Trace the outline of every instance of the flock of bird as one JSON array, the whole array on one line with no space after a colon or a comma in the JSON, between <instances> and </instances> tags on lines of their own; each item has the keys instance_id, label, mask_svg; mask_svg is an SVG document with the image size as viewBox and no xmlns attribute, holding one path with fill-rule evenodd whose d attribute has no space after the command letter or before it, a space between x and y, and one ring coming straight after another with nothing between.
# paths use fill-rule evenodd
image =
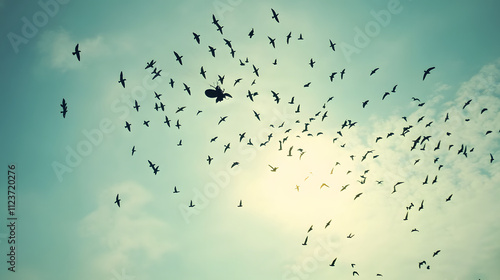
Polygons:
<instances>
[{"instance_id":1,"label":"flock of bird","mask_svg":"<svg viewBox=\"0 0 500 280\"><path fill-rule=\"evenodd\" d=\"M275 144L278 151L285 151L284 155L288 157L296 156L299 161L306 154L307 142L308 137L332 137L332 142L335 146L337 141L343 141L337 148L344 149L348 143L344 140L349 132L359 122L347 119L339 123L339 131L329 136L321 131L312 131L319 121L324 122L328 115L328 107L335 96L328 97L316 114L309 116L303 116L300 105L296 103L295 96L289 96L289 100L285 106L293 106L294 111L298 118L294 123L266 123L259 112L252 108L254 118L264 126L270 127L274 131L268 135L266 140L258 143L246 132L238 133L237 138L239 143L245 143L249 146L257 145L262 148L270 144ZM474 147L470 147L467 143L452 143L443 138L436 139L435 135L429 134L414 135L413 145L407 148L410 153L415 150L434 152L441 149L445 142L449 142L446 150L468 158L468 154L474 152ZM454 116L447 113L443 121L429 120L424 126L422 121L427 117L423 115L415 121L402 115L402 130L399 136L404 137L411 134L412 130L418 127L423 128L429 128L433 125L442 125L442 130L446 130L445 124ZM352 162L358 157L360 164L366 160L375 160L380 156L376 152L378 143L396 136L397 131L390 131L371 140L372 148L358 155L353 154L349 157ZM216 103L234 97L221 88L224 82L225 75L217 75L217 81L219 85L204 91L205 97L197 90L194 98L215 98ZM436 166L436 174L427 174L422 181L422 185L438 183L438 174L445 164L438 161L440 157L434 157L433 162ZM357 183L362 185L367 183L369 168L359 174L359 179L338 187L340 192ZM155 59L146 62L145 70L152 69L151 80L161 76L161 69L157 68ZM245 102L241 98L246 98L253 103L263 92L252 92L249 88L245 97L239 96L231 102ZM155 102L153 109L159 112L165 112L165 106L161 98L162 94L153 91ZM176 118L174 126L174 120L165 115L164 126L168 127L175 126L179 131L181 128L181 117ZM346 79L346 68L328 75L330 83L335 80L338 73L340 80ZM255 85L260 77L258 67L253 64L250 70L254 77L253 81L249 83L249 87ZM295 139L301 140L306 135L306 140L299 143L304 146L299 148L291 144L286 148L287 141L292 142L291 136L295 132ZM271 163L267 165L271 173L287 172L287 166L278 167ZM283 97L276 91L270 90L269 98L278 105ZM212 23L222 36L224 25L212 14ZM155 176L160 172L159 165L148 159L147 165ZM380 99L384 100L391 95L396 94L397 84L390 89L382 93ZM228 46L232 59L236 52L232 42L223 37L224 44ZM388 193L393 194L397 192L397 187L405 183L403 180L392 183ZM426 80L436 67L429 67L423 71L422 81ZM126 80L122 70L119 74L118 83L126 89ZM430 264L425 259L414 266L430 270ZM183 66L183 56L173 50L176 63ZM72 53L80 62L81 56L81 51L78 43ZM415 206L412 202L406 209L403 221L408 221L410 211ZM279 14L271 8L271 19L280 24ZM202 35L192 32L195 44L201 45ZM231 149L231 141L220 147L220 152L225 153ZM272 48L276 48L278 39L266 35ZM417 109L426 105L418 97L412 97L412 102L417 102ZM311 224L302 245L307 247L309 240L309 233L314 230ZM243 67L249 65L251 60L240 58L237 63ZM68 111L65 99L61 103L63 117L65 118ZM208 44L208 52L212 57L216 57L216 48ZM173 114L178 116L188 108L180 105ZM202 65L199 73L203 79L207 79L207 71ZM129 132L133 132L132 122L125 121L125 129ZM284 38L285 44L290 44L293 32L289 32ZM258 35L253 27L247 35L250 40ZM191 87L182 82L184 91L191 97ZM365 109L369 107L370 98L361 103L360 109ZM136 99L132 108L137 112L141 109L141 105ZM220 140L218 135L205 140L211 144ZM230 116L220 116L217 126L223 124ZM236 78L232 84L233 88L242 83L243 78ZM332 256L332 261L328 265L332 267L336 266L338 256ZM337 161L330 170L331 175L342 163ZM322 183L318 189L331 189L330 183ZM376 75L381 68L375 68L370 71L368 76ZM461 108L464 110L475 100L469 99ZM329 39L329 47L334 53L336 44ZM385 182L378 177L373 183L380 186ZM487 112L488 108L484 107L476 114L480 116ZM417 158L410 163L414 166L424 160ZM121 207L119 193L115 199L116 206ZM363 192L358 192L352 200L361 199ZM431 254L434 259L442 251L438 249ZM214 157L208 155L206 159L209 166L212 162ZM175 81L171 77L168 85L174 89ZM311 58L308 64L312 69L316 62ZM424 210L424 202L422 198L418 211ZM234 161L230 168L236 168L241 162ZM446 202L451 201L453 193L442 200ZM357 277L362 271L353 270L352 275ZM489 153L489 162L494 163L493 153ZM192 199L186 207L196 207ZM298 184L292 188L300 193L300 185ZM134 144L131 151L133 157L137 150ZM235 207L243 207L243 203L240 199ZM178 195L181 191L175 186L173 192ZM150 120L144 120L143 125L149 127ZM328 228L333 220L329 220L323 228ZM346 238L354 238L356 234L350 233ZM410 233L418 233L419 229L413 228ZM307 82L303 88L309 87L312 82ZM277 59L269 63L277 66ZM195 110L197 117L203 110ZM487 130L485 135L491 134L494 130ZM303 34L296 38L304 41ZM347 170L346 176L355 171ZM356 264L352 263L350 268L354 269ZM182 146L181 139L176 146ZM375 275L382 278L382 272ZM455 151L452 147L461 147ZM296 127L303 125L302 129ZM447 132L447 137L452 134Z\"/></svg>"}]
</instances>

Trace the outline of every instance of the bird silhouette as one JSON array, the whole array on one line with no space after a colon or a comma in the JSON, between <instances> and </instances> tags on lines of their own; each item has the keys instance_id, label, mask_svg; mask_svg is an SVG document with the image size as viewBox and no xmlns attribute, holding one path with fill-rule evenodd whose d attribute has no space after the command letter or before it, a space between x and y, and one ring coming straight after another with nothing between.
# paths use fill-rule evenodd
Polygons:
<instances>
[{"instance_id":1,"label":"bird silhouette","mask_svg":"<svg viewBox=\"0 0 500 280\"><path fill-rule=\"evenodd\" d=\"M252 38L254 35L254 28L252 28L250 32L248 34L249 38Z\"/></svg>"},{"instance_id":2,"label":"bird silhouette","mask_svg":"<svg viewBox=\"0 0 500 280\"><path fill-rule=\"evenodd\" d=\"M424 71L423 78L424 81L426 77L426 76L431 73L429 72L434 69L435 69L435 67L431 67L427 69Z\"/></svg>"},{"instance_id":3,"label":"bird silhouette","mask_svg":"<svg viewBox=\"0 0 500 280\"><path fill-rule=\"evenodd\" d=\"M194 32L192 33L194 37L194 39L198 44L200 44L200 35L199 35Z\"/></svg>"},{"instance_id":4,"label":"bird silhouette","mask_svg":"<svg viewBox=\"0 0 500 280\"><path fill-rule=\"evenodd\" d=\"M121 199L119 199L119 194L117 194L114 204L115 202L118 206L119 207L120 207L120 203Z\"/></svg>"},{"instance_id":5,"label":"bird silhouette","mask_svg":"<svg viewBox=\"0 0 500 280\"><path fill-rule=\"evenodd\" d=\"M79 49L79 45L78 43L75 47L75 49L73 53L72 51L72 55L76 55L76 56L79 62L80 60L80 53L81 51Z\"/></svg>"},{"instance_id":6,"label":"bird silhouette","mask_svg":"<svg viewBox=\"0 0 500 280\"><path fill-rule=\"evenodd\" d=\"M330 47L333 51L335 51L335 47L336 43L334 43L330 40L329 39Z\"/></svg>"},{"instance_id":7,"label":"bird silhouette","mask_svg":"<svg viewBox=\"0 0 500 280\"><path fill-rule=\"evenodd\" d=\"M176 58L176 62L177 60L180 64L181 66L182 64L182 57L184 56L180 56L177 52L173 51L174 54Z\"/></svg>"},{"instance_id":8,"label":"bird silhouette","mask_svg":"<svg viewBox=\"0 0 500 280\"><path fill-rule=\"evenodd\" d=\"M125 83L126 79L123 78L123 73L121 70L120 75L120 80L117 82L120 83L123 87L124 89L125 87Z\"/></svg>"},{"instance_id":9,"label":"bird silhouette","mask_svg":"<svg viewBox=\"0 0 500 280\"><path fill-rule=\"evenodd\" d=\"M307 235L303 243L301 244L303 245L305 245L303 246L307 245L308 236Z\"/></svg>"},{"instance_id":10,"label":"bird silhouette","mask_svg":"<svg viewBox=\"0 0 500 280\"><path fill-rule=\"evenodd\" d=\"M280 14L276 13L274 9L271 9L273 16L272 14L272 19L273 19L277 20L275 21L279 23L278 15Z\"/></svg>"}]
</instances>

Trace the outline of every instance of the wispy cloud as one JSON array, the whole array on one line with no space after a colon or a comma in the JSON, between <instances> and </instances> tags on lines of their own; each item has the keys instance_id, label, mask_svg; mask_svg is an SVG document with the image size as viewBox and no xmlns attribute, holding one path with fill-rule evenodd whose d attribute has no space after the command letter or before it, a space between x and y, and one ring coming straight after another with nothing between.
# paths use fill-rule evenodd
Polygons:
<instances>
[{"instance_id":1,"label":"wispy cloud","mask_svg":"<svg viewBox=\"0 0 500 280\"><path fill-rule=\"evenodd\" d=\"M169 226L160 216L152 216L148 204L155 196L143 187L132 182L125 182L108 188L99 195L94 202L96 206L95 210L82 219L80 223L81 234L85 241L85 252L92 260L89 265L96 271L107 274L112 270L117 270L123 267L133 267L135 262L140 258L141 264L153 262L175 246L167 240L171 230ZM119 192L122 207L118 207L112 200Z\"/></svg>"},{"instance_id":2,"label":"wispy cloud","mask_svg":"<svg viewBox=\"0 0 500 280\"><path fill-rule=\"evenodd\" d=\"M68 70L76 69L86 62L93 60L109 53L110 49L105 42L102 36L98 35L92 38L87 38L81 39L75 38L67 31L61 28L57 30L48 30L41 34L38 47L43 57L41 61L48 66L64 72ZM79 49L81 52L81 60L83 61L78 62L75 55L71 55L77 43L79 45Z\"/></svg>"}]
</instances>

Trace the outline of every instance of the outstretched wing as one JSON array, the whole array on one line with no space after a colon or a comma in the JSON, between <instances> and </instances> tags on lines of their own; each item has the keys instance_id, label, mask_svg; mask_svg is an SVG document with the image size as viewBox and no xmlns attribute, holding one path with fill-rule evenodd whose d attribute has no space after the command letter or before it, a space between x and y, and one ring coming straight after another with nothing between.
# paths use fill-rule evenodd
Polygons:
<instances>
[{"instance_id":1,"label":"outstretched wing","mask_svg":"<svg viewBox=\"0 0 500 280\"><path fill-rule=\"evenodd\" d=\"M217 91L212 89L208 89L205 91L205 95L210 98L214 98L218 96Z\"/></svg>"}]
</instances>

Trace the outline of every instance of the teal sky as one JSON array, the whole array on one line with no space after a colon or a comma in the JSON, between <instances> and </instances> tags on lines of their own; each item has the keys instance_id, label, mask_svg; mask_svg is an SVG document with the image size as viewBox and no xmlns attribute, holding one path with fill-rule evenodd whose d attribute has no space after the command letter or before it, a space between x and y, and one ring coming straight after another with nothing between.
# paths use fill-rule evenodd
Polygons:
<instances>
[{"instance_id":1,"label":"teal sky","mask_svg":"<svg viewBox=\"0 0 500 280\"><path fill-rule=\"evenodd\" d=\"M331 1L256 1L234 0L200 1L70 1L45 0L26 2L0 0L0 79L2 86L1 165L6 175L9 165L16 164L16 273L8 271L7 187L3 188L0 203L0 279L114 279L346 279L358 271L360 279L493 279L500 274L500 225L498 221L500 189L500 69L498 1L413 1L409 0ZM233 97L218 103L203 94L218 82L218 75L225 77L221 87ZM146 63L154 58L162 76L153 80ZM414 139L430 135L429 140L410 151ZM224 27L221 35L212 22L213 14ZM60 112L63 97L69 106L65 119ZM81 61L71 54L78 43L81 50ZM160 167L156 176L148 165L148 159ZM121 70L127 80L125 89L118 82ZM340 128L346 119L357 123L351 128ZM235 53L234 59L223 39L230 40ZM271 7L279 14L279 24L272 18ZM175 60L174 51L182 55L182 66ZM423 82L423 72L430 67L435 67ZM257 92L253 102L246 96L248 91ZM161 100L166 111L153 109ZM279 94L280 102L275 103L271 90ZM458 151L462 145L467 147L467 157ZM208 46L216 47L216 57L211 56ZM117 193L121 199L121 208L114 203ZM193 38L193 31L200 35L200 45ZM271 47L268 37L275 38L276 48ZM135 100L141 105L138 112L132 107ZM131 133L124 128L126 122L132 123ZM183 82L190 87L191 95L184 91ZM252 64L259 69L259 78L253 72ZM201 65L206 71L206 80L200 74ZM169 128L164 122L166 115L172 122ZM400 132L412 125L404 138ZM329 40L336 43L334 52L329 46ZM333 83L328 76L337 71ZM285 36L293 34L288 45ZM247 37L253 27L255 36ZM272 173L269 165L279 168ZM154 92L162 94L159 101Z\"/></svg>"}]
</instances>

